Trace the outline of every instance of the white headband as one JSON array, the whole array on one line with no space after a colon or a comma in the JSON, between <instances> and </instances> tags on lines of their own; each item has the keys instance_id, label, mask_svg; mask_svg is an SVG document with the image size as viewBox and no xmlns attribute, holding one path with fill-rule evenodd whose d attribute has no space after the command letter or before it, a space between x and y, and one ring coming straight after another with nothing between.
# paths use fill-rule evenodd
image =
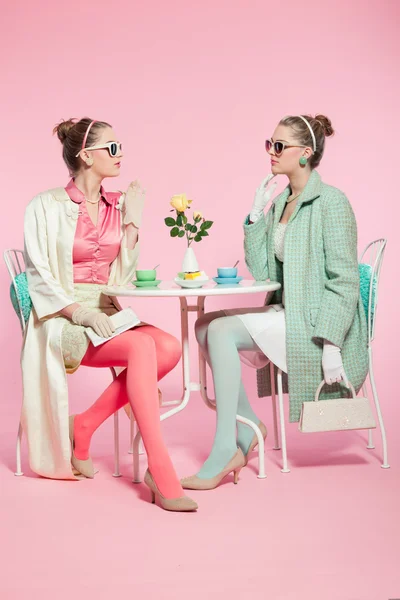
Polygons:
<instances>
[{"instance_id":1,"label":"white headband","mask_svg":"<svg viewBox=\"0 0 400 600\"><path fill-rule=\"evenodd\" d=\"M311 126L309 122L303 116L299 115L298 114L298 118L302 119L307 126L310 132L313 142L313 150L315 153L316 149L316 140L315 135Z\"/></svg>"}]
</instances>

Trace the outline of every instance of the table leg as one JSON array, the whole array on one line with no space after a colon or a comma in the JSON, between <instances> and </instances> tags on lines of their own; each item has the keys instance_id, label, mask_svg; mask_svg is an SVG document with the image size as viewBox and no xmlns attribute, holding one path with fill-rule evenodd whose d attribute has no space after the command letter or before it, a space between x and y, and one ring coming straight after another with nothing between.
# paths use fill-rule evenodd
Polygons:
<instances>
[{"instance_id":1,"label":"table leg","mask_svg":"<svg viewBox=\"0 0 400 600\"><path fill-rule=\"evenodd\" d=\"M205 403L210 409L215 410L216 408L215 399L208 398L207 389L207 370L206 372L207 365L206 361L203 355L199 345L198 349L199 367L199 371L200 393L202 398ZM203 316L205 311L204 308L205 301L205 297L199 297L197 306L198 312L199 317Z\"/></svg>"}]
</instances>

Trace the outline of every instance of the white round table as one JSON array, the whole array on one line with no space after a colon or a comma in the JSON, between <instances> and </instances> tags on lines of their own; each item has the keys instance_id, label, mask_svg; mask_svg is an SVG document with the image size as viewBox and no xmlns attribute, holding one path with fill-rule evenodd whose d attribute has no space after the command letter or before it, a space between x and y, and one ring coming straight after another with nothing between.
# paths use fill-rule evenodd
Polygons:
<instances>
[{"instance_id":1,"label":"white round table","mask_svg":"<svg viewBox=\"0 0 400 600\"><path fill-rule=\"evenodd\" d=\"M192 391L200 391L202 398L209 408L215 409L215 400L209 398L207 394L206 363L204 358L199 351L199 382L190 382L189 326L188 321L188 312L196 312L198 317L204 314L204 306L206 297L212 296L239 295L262 293L269 294L281 288L280 282L243 280L239 284L227 285L218 284L211 280L201 287L192 289L179 287L174 281L163 281L156 287L115 286L107 287L103 292L108 295L119 297L176 297L180 299L181 315L182 362L184 390L181 399L166 402L161 406L176 406L160 416L162 421L181 411L187 406ZM238 415L237 419L241 422L248 424L257 434L259 442L259 478L265 477L264 462L264 441L257 425ZM135 439L134 464L135 481L139 481L138 472L138 445L140 441L140 434L138 433ZM192 297L196 299L195 304L188 305L187 299Z\"/></svg>"}]
</instances>

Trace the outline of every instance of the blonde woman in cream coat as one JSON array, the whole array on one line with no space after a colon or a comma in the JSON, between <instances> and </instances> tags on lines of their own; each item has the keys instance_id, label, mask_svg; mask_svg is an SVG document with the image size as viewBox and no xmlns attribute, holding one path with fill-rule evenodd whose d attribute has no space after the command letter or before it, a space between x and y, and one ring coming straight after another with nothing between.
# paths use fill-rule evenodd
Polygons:
<instances>
[{"instance_id":1,"label":"blonde woman in cream coat","mask_svg":"<svg viewBox=\"0 0 400 600\"><path fill-rule=\"evenodd\" d=\"M197 504L184 495L163 440L160 426L157 382L176 365L180 357L180 344L173 336L151 325L143 324L111 339L96 348L88 340L84 329L91 327L100 335L109 338L115 330L109 317L121 308L116 299L101 293L107 285L124 285L133 280L139 253L138 234L145 194L138 183L131 184L126 194L105 192L101 184L104 178L119 176L123 149L109 123L84 118L77 122L72 120L60 123L55 129L63 147L63 158L73 178L66 187L47 191L35 196L26 209L24 231L27 280L33 306L27 327L21 358L24 390L22 424L28 441L30 465L33 471L43 476L58 479L76 479L72 468L88 478L94 478L94 469L89 454L91 436L101 423L117 410L129 402L139 426L147 453L149 466L145 479L153 499L157 495L163 508L176 511L196 510ZM93 367L122 367L123 371L92 406L79 415L69 417L67 373L76 370L80 364Z\"/></svg>"}]
</instances>

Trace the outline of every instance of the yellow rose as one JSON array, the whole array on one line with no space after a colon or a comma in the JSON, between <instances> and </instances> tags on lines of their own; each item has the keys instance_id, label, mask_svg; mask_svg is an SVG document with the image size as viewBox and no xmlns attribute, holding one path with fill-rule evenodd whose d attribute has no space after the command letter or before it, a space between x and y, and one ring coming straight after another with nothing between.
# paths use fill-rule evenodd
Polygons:
<instances>
[{"instance_id":1,"label":"yellow rose","mask_svg":"<svg viewBox=\"0 0 400 600\"><path fill-rule=\"evenodd\" d=\"M201 212L196 211L195 213L194 211L194 216L193 214L195 220L199 220L203 218L203 216Z\"/></svg>"},{"instance_id":2,"label":"yellow rose","mask_svg":"<svg viewBox=\"0 0 400 600\"><path fill-rule=\"evenodd\" d=\"M184 212L192 202L192 200L188 200L186 196L186 194L178 194L173 196L170 203L173 208L179 212Z\"/></svg>"}]
</instances>

